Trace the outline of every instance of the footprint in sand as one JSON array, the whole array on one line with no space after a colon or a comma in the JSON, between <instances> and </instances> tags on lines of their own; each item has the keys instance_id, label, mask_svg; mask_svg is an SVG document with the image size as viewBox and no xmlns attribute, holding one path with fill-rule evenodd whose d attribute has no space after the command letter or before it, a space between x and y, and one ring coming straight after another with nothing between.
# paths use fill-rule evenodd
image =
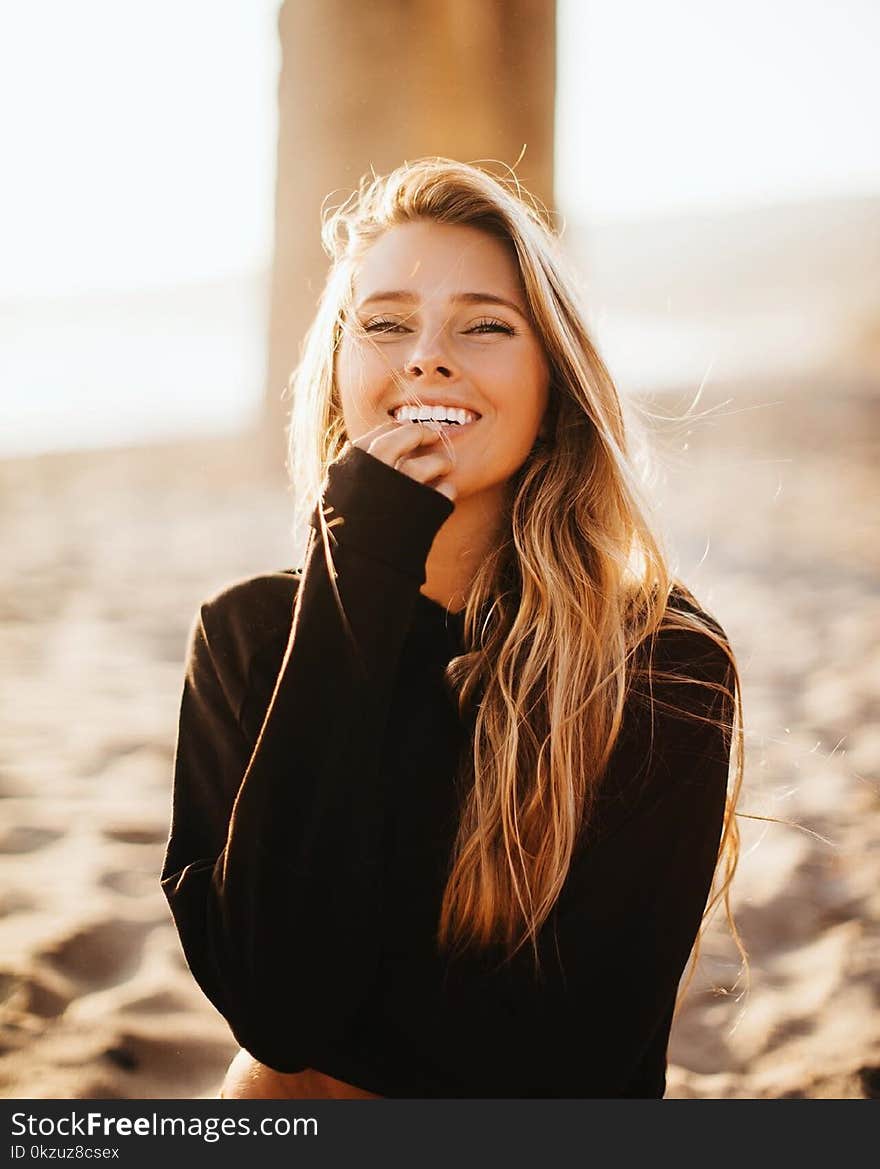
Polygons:
<instances>
[{"instance_id":1,"label":"footprint in sand","mask_svg":"<svg viewBox=\"0 0 880 1169\"><path fill-rule=\"evenodd\" d=\"M166 844L168 832L166 824L118 824L106 825L102 830L102 835L107 839L116 843L131 844Z\"/></svg>"},{"instance_id":2,"label":"footprint in sand","mask_svg":"<svg viewBox=\"0 0 880 1169\"><path fill-rule=\"evenodd\" d=\"M98 878L100 885L122 895L135 898L149 896L154 897L159 886L159 878L156 871L131 868L107 871Z\"/></svg>"},{"instance_id":3,"label":"footprint in sand","mask_svg":"<svg viewBox=\"0 0 880 1169\"><path fill-rule=\"evenodd\" d=\"M96 755L83 766L81 773L83 777L91 777L99 775L112 765L151 747L141 739L122 738L118 740L106 741L100 746Z\"/></svg>"},{"instance_id":4,"label":"footprint in sand","mask_svg":"<svg viewBox=\"0 0 880 1169\"><path fill-rule=\"evenodd\" d=\"M18 913L28 912L32 910L40 908L38 903L29 893L17 888L11 887L0 891L0 917L6 917Z\"/></svg>"},{"instance_id":5,"label":"footprint in sand","mask_svg":"<svg viewBox=\"0 0 880 1169\"><path fill-rule=\"evenodd\" d=\"M112 1043L108 1044L101 1053L102 1058L113 1066L126 1072L140 1071L144 1074L162 1076L167 1075L169 1068L185 1068L198 1069L200 1091L210 1084L219 1083L230 1059L228 1040L210 1040L203 1036L187 1036L180 1034L170 1037L134 1028L124 1028L119 1031Z\"/></svg>"},{"instance_id":6,"label":"footprint in sand","mask_svg":"<svg viewBox=\"0 0 880 1169\"><path fill-rule=\"evenodd\" d=\"M37 955L51 967L75 982L80 992L102 988L128 979L141 965L144 940L153 927L150 923L134 922L121 919L107 919L78 927L43 949Z\"/></svg>"},{"instance_id":7,"label":"footprint in sand","mask_svg":"<svg viewBox=\"0 0 880 1169\"><path fill-rule=\"evenodd\" d=\"M46 1019L54 1018L62 1014L70 1001L71 995L61 980L55 976L23 971L0 972L0 1016L16 1017L20 1015L35 1016Z\"/></svg>"},{"instance_id":8,"label":"footprint in sand","mask_svg":"<svg viewBox=\"0 0 880 1169\"><path fill-rule=\"evenodd\" d=\"M150 991L128 1000L121 1004L121 1008L125 1011L140 1014L157 1014L163 1016L175 1011L184 1011L190 1009L190 1002L182 995L171 990Z\"/></svg>"},{"instance_id":9,"label":"footprint in sand","mask_svg":"<svg viewBox=\"0 0 880 1169\"><path fill-rule=\"evenodd\" d=\"M9 854L23 854L33 852L52 844L64 835L63 831L49 828L35 826L15 825L0 833L0 853Z\"/></svg>"}]
</instances>

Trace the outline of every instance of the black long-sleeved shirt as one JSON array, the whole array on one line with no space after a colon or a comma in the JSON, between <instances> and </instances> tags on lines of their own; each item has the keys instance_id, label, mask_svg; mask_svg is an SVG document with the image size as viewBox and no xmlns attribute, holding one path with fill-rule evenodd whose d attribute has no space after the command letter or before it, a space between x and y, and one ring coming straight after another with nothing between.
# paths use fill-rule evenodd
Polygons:
<instances>
[{"instance_id":1,"label":"black long-sleeved shirt","mask_svg":"<svg viewBox=\"0 0 880 1169\"><path fill-rule=\"evenodd\" d=\"M288 1074L308 1067L387 1097L663 1097L673 1002L709 893L722 828L730 743L722 731L655 711L653 725L646 705L631 701L587 833L540 939L544 981L536 985L528 943L509 966L497 967L499 955L448 964L433 942L459 808L453 778L465 730L442 670L462 648L463 619L421 593L431 543L454 506L446 497L353 446L331 467L322 502L335 540L336 585L351 629L344 630L320 539L312 542L304 566L235 582L202 605L190 635L175 758L172 819L161 880L191 972L243 1048L270 1067ZM656 663L696 678L729 681L726 658L704 635L665 633L656 640ZM655 695L704 713L720 709L702 686L655 687Z\"/></svg>"}]
</instances>

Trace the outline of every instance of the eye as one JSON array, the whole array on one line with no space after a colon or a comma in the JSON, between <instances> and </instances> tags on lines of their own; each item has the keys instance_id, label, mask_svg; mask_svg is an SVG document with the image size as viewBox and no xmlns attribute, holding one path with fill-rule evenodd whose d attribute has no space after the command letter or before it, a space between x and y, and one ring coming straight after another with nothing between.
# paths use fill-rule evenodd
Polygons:
<instances>
[{"instance_id":1,"label":"eye","mask_svg":"<svg viewBox=\"0 0 880 1169\"><path fill-rule=\"evenodd\" d=\"M362 327L365 332L369 333L378 332L387 333L392 332L396 329L401 329L402 327L399 322L380 318L364 323Z\"/></svg>"},{"instance_id":2,"label":"eye","mask_svg":"<svg viewBox=\"0 0 880 1169\"><path fill-rule=\"evenodd\" d=\"M517 331L513 327L498 319L484 318L465 331L469 333L501 333L511 336L515 335ZM370 334L389 334L402 331L409 331L399 322L385 318L377 318L364 323L361 326L364 332Z\"/></svg>"},{"instance_id":3,"label":"eye","mask_svg":"<svg viewBox=\"0 0 880 1169\"><path fill-rule=\"evenodd\" d=\"M515 334L515 330L504 322L496 319L491 319L487 318L479 322L467 331L470 332L482 332L486 331L501 332L511 336Z\"/></svg>"}]
</instances>

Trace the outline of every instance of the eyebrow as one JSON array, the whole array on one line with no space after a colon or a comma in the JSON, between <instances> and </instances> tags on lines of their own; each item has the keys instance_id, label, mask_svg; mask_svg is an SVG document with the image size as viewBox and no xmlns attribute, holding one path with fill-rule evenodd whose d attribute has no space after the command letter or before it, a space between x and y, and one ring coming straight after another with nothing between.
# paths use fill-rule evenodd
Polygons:
<instances>
[{"instance_id":1,"label":"eyebrow","mask_svg":"<svg viewBox=\"0 0 880 1169\"><path fill-rule=\"evenodd\" d=\"M494 304L509 308L525 319L525 313L517 304L494 294L483 292L466 292L454 296L450 298L453 303L474 304ZM376 301L408 302L418 300L417 293L405 290L390 290L377 292L366 298L358 305L358 310Z\"/></svg>"}]
</instances>

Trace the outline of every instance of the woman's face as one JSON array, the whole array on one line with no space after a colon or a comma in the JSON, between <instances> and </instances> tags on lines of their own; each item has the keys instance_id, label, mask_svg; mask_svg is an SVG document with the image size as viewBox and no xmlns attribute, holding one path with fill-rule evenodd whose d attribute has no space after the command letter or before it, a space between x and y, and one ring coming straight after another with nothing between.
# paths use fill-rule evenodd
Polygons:
<instances>
[{"instance_id":1,"label":"woman's face","mask_svg":"<svg viewBox=\"0 0 880 1169\"><path fill-rule=\"evenodd\" d=\"M549 399L549 367L543 346L529 321L516 263L504 243L474 227L422 221L392 227L369 248L354 278L353 318L343 335L336 359L336 377L348 439L353 441L389 419L389 413L409 401L417 405L464 407L479 417L466 425L443 428L457 461L450 476L457 490L456 504L480 492L497 492L524 463L536 439Z\"/></svg>"}]
</instances>

